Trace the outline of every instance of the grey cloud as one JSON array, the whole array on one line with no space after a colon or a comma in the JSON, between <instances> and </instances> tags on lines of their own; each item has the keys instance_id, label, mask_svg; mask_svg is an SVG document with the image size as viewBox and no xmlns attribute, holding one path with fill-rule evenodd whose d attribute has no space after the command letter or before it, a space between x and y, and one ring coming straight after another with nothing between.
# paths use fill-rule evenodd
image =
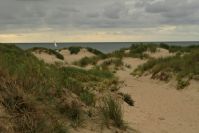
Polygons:
<instances>
[{"instance_id":1,"label":"grey cloud","mask_svg":"<svg viewBox=\"0 0 199 133\"><path fill-rule=\"evenodd\" d=\"M106 7L104 11L104 16L108 18L115 19L119 19L123 13L126 13L127 11L125 6L124 3L120 2L116 2Z\"/></svg>"},{"instance_id":2,"label":"grey cloud","mask_svg":"<svg viewBox=\"0 0 199 133\"><path fill-rule=\"evenodd\" d=\"M25 30L23 31L36 30L45 27L54 30L66 30L70 28L80 29L92 29L103 28L109 30L109 28L149 28L158 27L162 25L195 25L199 24L199 4L198 0L132 0L68 0L0 0L0 33L17 31ZM132 4L126 4L130 2Z\"/></svg>"}]
</instances>

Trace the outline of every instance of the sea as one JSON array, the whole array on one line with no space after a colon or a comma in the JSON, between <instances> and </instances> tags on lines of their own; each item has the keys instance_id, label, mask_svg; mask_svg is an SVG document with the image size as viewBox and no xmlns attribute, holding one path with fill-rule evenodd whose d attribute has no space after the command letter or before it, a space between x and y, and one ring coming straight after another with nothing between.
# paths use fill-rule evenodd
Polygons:
<instances>
[{"instance_id":1,"label":"sea","mask_svg":"<svg viewBox=\"0 0 199 133\"><path fill-rule=\"evenodd\" d=\"M57 42L56 45L57 43L57 47L54 46L54 42L50 43L16 43L14 44L21 48L26 50L27 49L35 47L42 47L52 49L58 49L65 48L73 46L88 47L90 47L98 50L105 53L109 53L120 49L123 48L127 48L131 46L132 44L137 43L144 43L148 44L152 43L156 43L158 44L162 42L76 42L78 43L71 42L73 43L65 42L67 43L59 42L61 43ZM199 41L185 41L187 42L181 41L182 42L178 41L179 42L163 42L169 45L177 45L184 46L195 45L199 45Z\"/></svg>"}]
</instances>

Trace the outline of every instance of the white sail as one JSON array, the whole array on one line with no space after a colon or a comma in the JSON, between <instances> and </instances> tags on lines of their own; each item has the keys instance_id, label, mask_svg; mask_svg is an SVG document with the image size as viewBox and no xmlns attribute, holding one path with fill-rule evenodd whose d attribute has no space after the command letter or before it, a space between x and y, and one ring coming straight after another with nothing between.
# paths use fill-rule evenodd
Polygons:
<instances>
[{"instance_id":1,"label":"white sail","mask_svg":"<svg viewBox=\"0 0 199 133\"><path fill-rule=\"evenodd\" d=\"M57 47L58 47L56 42L54 42L54 46Z\"/></svg>"}]
</instances>

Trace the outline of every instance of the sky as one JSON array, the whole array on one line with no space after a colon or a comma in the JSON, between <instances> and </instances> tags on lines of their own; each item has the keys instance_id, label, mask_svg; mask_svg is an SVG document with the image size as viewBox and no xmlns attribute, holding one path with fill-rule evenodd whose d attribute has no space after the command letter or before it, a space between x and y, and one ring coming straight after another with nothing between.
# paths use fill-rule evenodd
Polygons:
<instances>
[{"instance_id":1,"label":"sky","mask_svg":"<svg viewBox=\"0 0 199 133\"><path fill-rule=\"evenodd\" d=\"M110 42L153 41L199 41L199 0L0 0L0 42L50 42L54 41L61 42Z\"/></svg>"}]
</instances>

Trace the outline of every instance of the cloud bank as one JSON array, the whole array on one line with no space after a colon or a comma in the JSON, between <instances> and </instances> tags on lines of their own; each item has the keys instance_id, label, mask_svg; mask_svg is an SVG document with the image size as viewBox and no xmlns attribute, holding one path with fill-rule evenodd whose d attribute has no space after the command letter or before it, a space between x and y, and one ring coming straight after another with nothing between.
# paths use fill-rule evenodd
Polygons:
<instances>
[{"instance_id":1,"label":"cloud bank","mask_svg":"<svg viewBox=\"0 0 199 133\"><path fill-rule=\"evenodd\" d=\"M106 33L106 35L117 35L119 34L123 36L128 35L132 35L132 42L133 40L133 36L143 36L143 38L149 34L153 34L152 39L160 40L161 38L166 40L179 40L186 35L187 40L197 39L196 37L199 33L199 0L0 0L0 39L7 34L11 34L15 35L20 34L41 34L56 33L64 36L77 34L82 35L86 33L91 34ZM159 36L155 38L158 34Z\"/></svg>"}]
</instances>

